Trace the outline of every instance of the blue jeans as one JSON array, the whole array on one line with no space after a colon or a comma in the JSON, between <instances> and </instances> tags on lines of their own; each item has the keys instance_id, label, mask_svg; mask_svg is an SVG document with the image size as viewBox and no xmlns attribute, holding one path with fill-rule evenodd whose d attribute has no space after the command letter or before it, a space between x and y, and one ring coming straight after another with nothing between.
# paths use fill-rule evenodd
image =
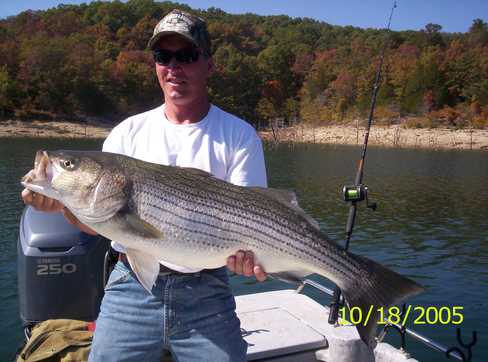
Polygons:
<instances>
[{"instance_id":1,"label":"blue jeans","mask_svg":"<svg viewBox=\"0 0 488 362\"><path fill-rule=\"evenodd\" d=\"M165 349L170 351L174 361L181 362L207 361L211 362L238 361L246 361L247 345L240 333L240 322L235 313L235 301L228 284L227 269L222 268L207 272L184 275L175 275L159 276L150 295L135 278L130 270L123 263L118 262L110 276L102 303L95 330L89 361L93 362L122 361L160 361Z\"/></svg>"}]
</instances>

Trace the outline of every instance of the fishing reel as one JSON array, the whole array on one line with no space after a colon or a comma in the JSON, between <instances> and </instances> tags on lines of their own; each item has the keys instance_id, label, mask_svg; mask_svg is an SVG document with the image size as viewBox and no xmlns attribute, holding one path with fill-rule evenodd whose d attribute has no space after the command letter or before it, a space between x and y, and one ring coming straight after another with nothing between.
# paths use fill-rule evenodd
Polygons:
<instances>
[{"instance_id":1,"label":"fishing reel","mask_svg":"<svg viewBox=\"0 0 488 362\"><path fill-rule=\"evenodd\" d=\"M343 197L345 202L353 202L355 203L366 200L366 206L374 211L375 211L378 205L374 202L370 203L368 199L368 187L361 184L356 186L343 186Z\"/></svg>"}]
</instances>

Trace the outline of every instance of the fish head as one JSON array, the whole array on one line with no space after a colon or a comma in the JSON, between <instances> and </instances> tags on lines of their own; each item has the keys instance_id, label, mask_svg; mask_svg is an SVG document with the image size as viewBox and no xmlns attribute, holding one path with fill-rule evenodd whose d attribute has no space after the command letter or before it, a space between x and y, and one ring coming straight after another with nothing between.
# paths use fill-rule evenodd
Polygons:
<instances>
[{"instance_id":1,"label":"fish head","mask_svg":"<svg viewBox=\"0 0 488 362\"><path fill-rule=\"evenodd\" d=\"M34 168L22 178L21 182L23 186L33 191L58 200L71 210L80 220L88 223L99 222L107 219L112 216L125 205L127 198L124 191L127 184L125 175L116 167L110 167L102 152L94 151L45 151L41 150L36 153Z\"/></svg>"}]
</instances>

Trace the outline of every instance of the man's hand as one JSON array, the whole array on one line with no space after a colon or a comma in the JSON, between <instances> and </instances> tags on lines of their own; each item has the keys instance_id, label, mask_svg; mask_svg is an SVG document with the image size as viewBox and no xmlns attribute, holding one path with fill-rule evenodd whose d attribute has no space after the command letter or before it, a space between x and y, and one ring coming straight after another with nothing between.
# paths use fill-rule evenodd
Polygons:
<instances>
[{"instance_id":1,"label":"man's hand","mask_svg":"<svg viewBox=\"0 0 488 362\"><path fill-rule=\"evenodd\" d=\"M64 205L60 203L60 202L56 200L34 192L28 189L24 189L21 194L23 202L27 205L32 205L36 210L46 212L60 212L64 209Z\"/></svg>"},{"instance_id":2,"label":"man's hand","mask_svg":"<svg viewBox=\"0 0 488 362\"><path fill-rule=\"evenodd\" d=\"M56 200L48 197L41 194L36 193L28 189L24 189L21 194L21 198L26 205L32 205L36 210L46 212L61 212L67 221L71 224L77 227L84 232L93 235L98 234L93 230L79 221L63 204Z\"/></svg>"},{"instance_id":3,"label":"man's hand","mask_svg":"<svg viewBox=\"0 0 488 362\"><path fill-rule=\"evenodd\" d=\"M230 256L227 260L227 266L230 271L239 275L250 276L255 276L258 281L263 281L267 279L267 275L261 266L254 264L254 256L252 251L244 251L240 250L234 255Z\"/></svg>"}]
</instances>

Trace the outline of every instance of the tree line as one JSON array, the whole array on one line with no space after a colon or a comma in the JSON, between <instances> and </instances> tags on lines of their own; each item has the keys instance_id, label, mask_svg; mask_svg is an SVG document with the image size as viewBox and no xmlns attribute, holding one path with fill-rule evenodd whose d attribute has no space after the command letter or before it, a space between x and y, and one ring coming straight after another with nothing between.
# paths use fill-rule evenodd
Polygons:
<instances>
[{"instance_id":1,"label":"tree line","mask_svg":"<svg viewBox=\"0 0 488 362\"><path fill-rule=\"evenodd\" d=\"M195 10L180 4L147 0L131 0L127 2L95 2L79 5L63 5L44 11L28 11L0 20L0 117L61 117L71 119L94 118L117 122L129 115L146 110L161 103L162 97L155 74L152 55L145 47L158 20L174 7L189 11L207 19L216 70L209 83L212 101L224 109L240 116L252 123L265 125L275 120L321 124L346 122L367 117L379 54L386 41L387 47L384 69L377 103L376 120L386 123L403 122L410 126L420 126L488 127L488 24L480 19L475 19L467 33L444 33L440 25L428 24L420 31L392 31L335 26L308 18L293 18L286 16L231 15L219 9Z\"/></svg>"}]
</instances>

